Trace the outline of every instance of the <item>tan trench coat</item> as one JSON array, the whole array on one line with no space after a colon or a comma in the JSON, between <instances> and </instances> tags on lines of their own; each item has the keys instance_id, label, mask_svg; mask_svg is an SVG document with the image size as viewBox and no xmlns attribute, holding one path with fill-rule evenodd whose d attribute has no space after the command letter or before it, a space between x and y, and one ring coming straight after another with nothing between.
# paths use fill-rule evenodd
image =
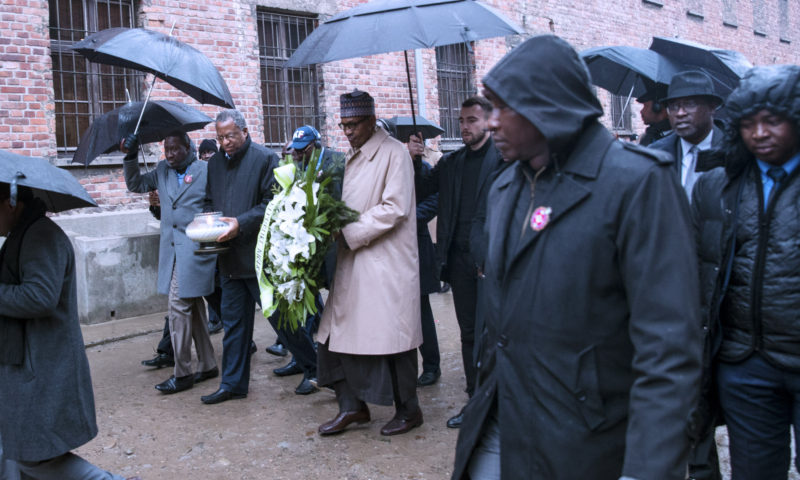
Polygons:
<instances>
[{"instance_id":1,"label":"tan trench coat","mask_svg":"<svg viewBox=\"0 0 800 480\"><path fill-rule=\"evenodd\" d=\"M340 241L333 284L324 309L316 340L322 343L329 341L328 349L333 352L362 355L383 355L404 352L418 347L422 342L420 312L420 295L413 166L406 147L378 127L373 136L358 150L347 152L342 198L347 205L361 213L359 220L345 227L342 233L350 249L345 249Z\"/></svg>"}]
</instances>

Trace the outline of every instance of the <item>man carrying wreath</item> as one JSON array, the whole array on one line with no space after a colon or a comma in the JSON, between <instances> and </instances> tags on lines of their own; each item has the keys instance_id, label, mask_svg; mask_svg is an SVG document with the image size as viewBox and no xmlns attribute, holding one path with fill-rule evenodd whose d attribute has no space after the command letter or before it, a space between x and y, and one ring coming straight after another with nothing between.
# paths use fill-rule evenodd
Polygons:
<instances>
[{"instance_id":1,"label":"man carrying wreath","mask_svg":"<svg viewBox=\"0 0 800 480\"><path fill-rule=\"evenodd\" d=\"M382 435L402 434L422 424L423 418L416 393L417 365L416 349L422 342L420 319L420 297L413 166L405 146L376 125L374 100L368 93L356 90L341 96L341 126L351 146L346 155L342 194L342 201L361 214L358 220L345 226L339 233L336 271L318 331L318 381L334 388L339 406L339 415L319 427L320 435L340 433L351 423L368 423L371 418L366 402L396 406L395 417L380 429Z\"/></svg>"}]
</instances>

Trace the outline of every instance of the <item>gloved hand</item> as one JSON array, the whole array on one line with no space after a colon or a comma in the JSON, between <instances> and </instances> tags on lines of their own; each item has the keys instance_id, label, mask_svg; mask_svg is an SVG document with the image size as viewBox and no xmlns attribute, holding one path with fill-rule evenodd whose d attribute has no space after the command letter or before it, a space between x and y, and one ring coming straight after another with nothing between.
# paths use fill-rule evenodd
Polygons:
<instances>
[{"instance_id":1,"label":"gloved hand","mask_svg":"<svg viewBox=\"0 0 800 480\"><path fill-rule=\"evenodd\" d=\"M138 152L139 142L137 134L133 133L125 137L121 145L120 150L128 156L135 156Z\"/></svg>"}]
</instances>

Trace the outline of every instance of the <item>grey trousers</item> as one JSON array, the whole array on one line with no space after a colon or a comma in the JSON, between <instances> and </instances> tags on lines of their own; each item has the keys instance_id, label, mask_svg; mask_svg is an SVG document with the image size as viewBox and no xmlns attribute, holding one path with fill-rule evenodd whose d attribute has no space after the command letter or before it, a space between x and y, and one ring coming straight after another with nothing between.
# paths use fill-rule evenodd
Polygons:
<instances>
[{"instance_id":1,"label":"grey trousers","mask_svg":"<svg viewBox=\"0 0 800 480\"><path fill-rule=\"evenodd\" d=\"M468 467L469 476L473 480L500 480L501 476L500 435L499 426L495 411L487 420L479 443L473 452Z\"/></svg>"},{"instance_id":2,"label":"grey trousers","mask_svg":"<svg viewBox=\"0 0 800 480\"><path fill-rule=\"evenodd\" d=\"M210 336L208 332L206 307L202 297L190 298L182 298L178 296L177 269L173 266L168 299L170 336L174 352L175 365L174 372L175 377L182 377L193 374L192 363L192 339L194 343L198 359L198 371L207 371L216 367L216 362Z\"/></svg>"}]
</instances>

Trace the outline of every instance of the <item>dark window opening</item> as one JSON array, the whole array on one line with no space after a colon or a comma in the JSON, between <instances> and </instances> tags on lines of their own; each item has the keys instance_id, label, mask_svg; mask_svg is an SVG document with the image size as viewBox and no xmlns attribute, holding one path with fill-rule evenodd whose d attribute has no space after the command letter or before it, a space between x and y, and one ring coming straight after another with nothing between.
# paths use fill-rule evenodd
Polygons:
<instances>
[{"instance_id":1,"label":"dark window opening","mask_svg":"<svg viewBox=\"0 0 800 480\"><path fill-rule=\"evenodd\" d=\"M75 150L79 144L81 136L95 117L125 104L129 99L138 100L143 74L131 70L89 62L69 48L89 34L112 27L135 27L135 14L132 0L49 0L49 17L55 105L57 149L59 153L67 153Z\"/></svg>"},{"instance_id":2,"label":"dark window opening","mask_svg":"<svg viewBox=\"0 0 800 480\"><path fill-rule=\"evenodd\" d=\"M321 130L324 119L321 113L319 96L322 88L317 67L313 65L297 68L283 68L284 63L317 25L314 17L280 13L258 11L258 23L260 74L265 144L270 147L279 150L290 138L295 129L307 124Z\"/></svg>"},{"instance_id":3,"label":"dark window opening","mask_svg":"<svg viewBox=\"0 0 800 480\"><path fill-rule=\"evenodd\" d=\"M439 100L439 116L440 126L446 131L442 136L442 142L446 144L460 143L461 139L458 121L462 102L477 92L473 80L475 70L472 51L466 43L438 47L436 47L437 77Z\"/></svg>"}]
</instances>

